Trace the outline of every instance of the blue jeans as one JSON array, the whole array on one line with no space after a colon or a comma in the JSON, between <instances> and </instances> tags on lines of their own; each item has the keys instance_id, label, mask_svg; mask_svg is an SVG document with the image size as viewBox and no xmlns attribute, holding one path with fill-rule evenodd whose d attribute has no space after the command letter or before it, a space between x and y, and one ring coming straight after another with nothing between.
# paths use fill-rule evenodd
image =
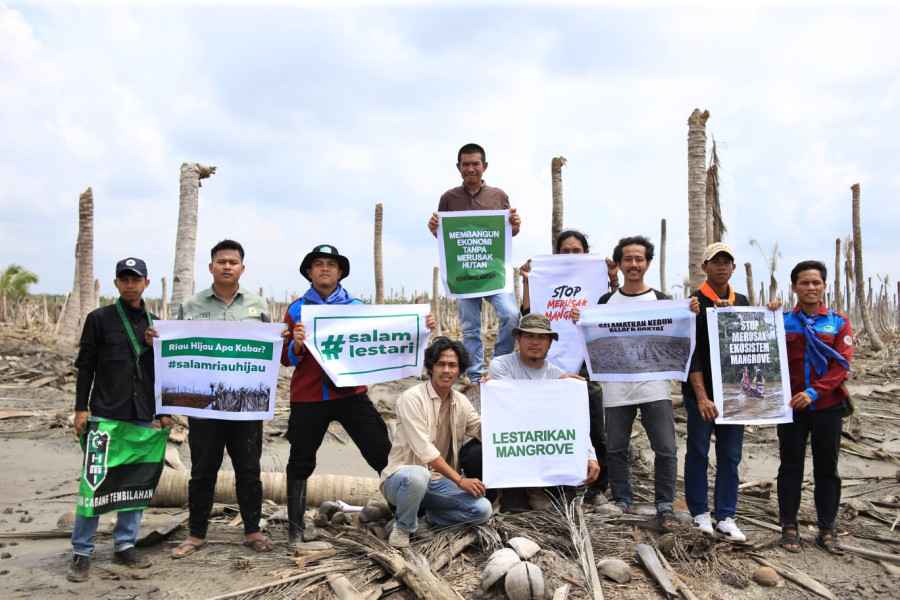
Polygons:
<instances>
[{"instance_id":1,"label":"blue jeans","mask_svg":"<svg viewBox=\"0 0 900 600\"><path fill-rule=\"evenodd\" d=\"M463 338L463 344L469 355L471 364L466 373L472 382L480 382L483 371L484 356L481 332L482 319L481 315L482 307L482 299L488 302L495 308L500 320L498 336L494 349L494 357L509 354L514 350L515 340L511 332L518 324L519 314L514 295L510 293L499 293L490 296L474 298L461 298L457 300Z\"/></svg>"},{"instance_id":2,"label":"blue jeans","mask_svg":"<svg viewBox=\"0 0 900 600\"><path fill-rule=\"evenodd\" d=\"M684 466L684 482L686 502L692 517L709 511L708 496L708 457L712 433L715 432L716 472L713 496L714 517L719 520L735 516L738 495L739 477L738 466L741 462L744 425L725 425L704 421L699 412L696 396L690 393L684 393L684 403L687 413L687 439Z\"/></svg>"},{"instance_id":3,"label":"blue jeans","mask_svg":"<svg viewBox=\"0 0 900 600\"><path fill-rule=\"evenodd\" d=\"M445 527L462 523L479 524L487 522L492 513L491 503L484 497L476 498L446 478L432 480L430 471L424 467L411 465L400 469L385 480L383 487L385 498L396 507L396 523L400 530L410 533L415 532L418 526L417 517L420 507L426 509L426 517L432 524Z\"/></svg>"},{"instance_id":4,"label":"blue jeans","mask_svg":"<svg viewBox=\"0 0 900 600\"><path fill-rule=\"evenodd\" d=\"M657 511L673 510L677 476L677 451L674 426L674 418L671 400L660 400L641 404L606 408L607 446L607 462L611 495L616 506L624 510L634 509L634 497L631 479L630 454L630 439L633 423L640 407L643 426L648 436L655 458L654 469L655 491L655 500Z\"/></svg>"},{"instance_id":5,"label":"blue jeans","mask_svg":"<svg viewBox=\"0 0 900 600\"><path fill-rule=\"evenodd\" d=\"M142 517L142 510L118 511L112 534L114 541L114 551L119 552L135 546ZM91 556L94 549L93 537L98 527L100 516L88 517L76 515L72 536L73 554L78 555Z\"/></svg>"},{"instance_id":6,"label":"blue jeans","mask_svg":"<svg viewBox=\"0 0 900 600\"><path fill-rule=\"evenodd\" d=\"M135 546L142 517L142 510L118 511L112 534L114 541L114 551L119 552ZM73 554L78 555L91 556L94 549L93 537L98 527L100 516L88 517L76 514L75 521L71 538L73 547ZM127 421L133 424L147 428L151 427L152 423L148 421ZM91 417L93 421L112 420L99 417Z\"/></svg>"}]
</instances>

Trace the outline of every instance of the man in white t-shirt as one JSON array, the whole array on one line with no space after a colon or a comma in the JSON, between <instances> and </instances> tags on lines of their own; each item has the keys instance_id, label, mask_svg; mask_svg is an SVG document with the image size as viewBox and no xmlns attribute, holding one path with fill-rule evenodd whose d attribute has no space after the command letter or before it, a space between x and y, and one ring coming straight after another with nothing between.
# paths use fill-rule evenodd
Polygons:
<instances>
[{"instance_id":1,"label":"man in white t-shirt","mask_svg":"<svg viewBox=\"0 0 900 600\"><path fill-rule=\"evenodd\" d=\"M658 518L665 527L673 527L680 524L673 510L677 475L677 454L672 401L667 380L636 382L603 382L607 438L607 461L612 502L624 512L634 512L634 495L631 480L630 453L630 440L633 423L640 407L642 423L654 454L655 501ZM665 300L668 296L650 287L643 280L653 258L654 246L645 236L621 238L613 253L613 259L624 276L624 283L620 288L601 297L599 304ZM699 311L695 298L690 307L695 312ZM578 319L573 311L573 320Z\"/></svg>"}]
</instances>

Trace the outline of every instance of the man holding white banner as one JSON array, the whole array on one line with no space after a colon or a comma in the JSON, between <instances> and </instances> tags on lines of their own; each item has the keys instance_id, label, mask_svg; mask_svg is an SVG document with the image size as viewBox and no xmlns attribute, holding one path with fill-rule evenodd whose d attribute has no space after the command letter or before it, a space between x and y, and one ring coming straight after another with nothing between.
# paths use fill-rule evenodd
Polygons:
<instances>
[{"instance_id":1,"label":"man holding white banner","mask_svg":"<svg viewBox=\"0 0 900 600\"><path fill-rule=\"evenodd\" d=\"M520 348L519 352L495 358L490 362L489 379L493 381L525 380L540 381L563 379L583 380L581 376L569 374L546 360L551 345L559 336L552 331L549 319L541 313L532 313L524 317L514 332ZM479 457L484 461L484 472L493 474L493 487L515 488L504 490L503 510L519 509L524 502L517 482L509 483L507 476L519 481L523 474L510 473L501 466L503 456L498 455L494 446L496 439L492 438L488 453L482 453L476 442L469 442L468 458L463 465L465 472L480 477L482 465ZM587 460L586 476L582 481L580 476L568 478L566 485L589 484L597 479L600 469L593 446L585 441ZM573 401L572 409L564 412L567 419L582 414L577 426L584 427L587 415L586 386L581 386L583 403L579 403L576 396L556 401ZM528 502L533 510L550 510L552 506L541 488L533 485L527 488ZM499 418L490 420L492 431L506 426L511 415L506 411L495 412L496 407L485 401L482 405L484 416L494 415ZM575 456L574 452L565 452L547 459L554 464L547 472L564 472L569 464L566 459L569 454ZM541 478L541 473L528 473L531 480L537 479L547 485L558 485L561 481L550 481ZM483 391L493 390L488 383ZM568 432L570 427L560 428Z\"/></svg>"},{"instance_id":2,"label":"man holding white banner","mask_svg":"<svg viewBox=\"0 0 900 600\"><path fill-rule=\"evenodd\" d=\"M483 147L469 142L459 150L456 167L463 180L463 185L449 190L441 196L437 212L433 213L427 227L437 238L440 219L438 212L509 210L509 223L512 237L518 234L521 222L515 208L510 207L509 198L503 190L486 185L482 177L488 166ZM518 323L518 312L513 294L507 291L479 297L460 297L457 301L463 337L463 343L469 353L472 363L467 372L471 385L477 385L482 376L484 359L481 331L481 319L482 299L486 300L496 309L500 322L498 338L494 348L494 357L508 354L515 349L511 331Z\"/></svg>"},{"instance_id":3,"label":"man holding white banner","mask_svg":"<svg viewBox=\"0 0 900 600\"><path fill-rule=\"evenodd\" d=\"M289 305L284 319L291 342L282 349L282 365L295 368L291 378L290 400L291 411L287 435L291 448L287 468L287 505L290 524L289 543L294 544L305 530L306 488L307 480L316 467L316 455L331 422L338 421L343 426L371 468L380 474L387 464L391 444L385 423L367 395L367 387L350 378L352 383L340 385L324 370L320 362L339 361L344 353L360 354L359 350L383 352L388 356L410 357L414 366L421 353L415 346L422 345L422 337L418 334L416 341L388 334L373 329L356 349L340 334L331 334L321 341L315 340L315 323L306 313L305 306L323 309L362 305L361 301L353 297L339 283L350 274L350 262L332 245L325 244L314 247L301 261L300 272L312 284L307 292ZM411 315L414 327L424 319L426 328L434 329L433 315ZM306 346L311 337L314 341L314 352ZM404 311L410 314L409 306Z\"/></svg>"},{"instance_id":4,"label":"man holding white banner","mask_svg":"<svg viewBox=\"0 0 900 600\"><path fill-rule=\"evenodd\" d=\"M245 539L244 544L258 552L269 552L275 545L261 533L259 524L262 512L262 484L260 478L263 428L261 420L229 420L209 418L189 417L189 441L192 463L188 494L189 502L189 536L173 550L172 557L180 560L205 545L210 513L213 506L218 472L227 449L234 469L236 494L243 523ZM272 322L267 304L262 298L239 286L239 280L245 269L243 246L236 241L225 239L212 248L209 270L214 279L211 287L190 297L178 309L178 320L261 322ZM146 333L149 344L153 337L160 337L152 326Z\"/></svg>"},{"instance_id":5,"label":"man holding white banner","mask_svg":"<svg viewBox=\"0 0 900 600\"><path fill-rule=\"evenodd\" d=\"M664 379L638 381L604 381L604 403L606 411L607 439L607 459L612 497L616 507L624 512L634 512L634 495L631 479L630 452L630 438L634 421L640 408L643 425L654 453L655 502L658 520L666 527L678 526L679 522L673 510L677 476L677 453L672 402L668 382ZM613 252L613 260L624 274L625 282L617 291L606 294L600 300L600 304L628 303L669 299L665 294L648 286L643 280L653 258L654 246L645 236L634 236L620 239ZM696 314L699 310L697 300L693 299L689 308ZM580 311L573 309L573 322L580 319Z\"/></svg>"},{"instance_id":6,"label":"man holding white banner","mask_svg":"<svg viewBox=\"0 0 900 600\"><path fill-rule=\"evenodd\" d=\"M571 318L571 309L596 304L597 300L610 290L619 289L618 268L612 260L589 252L589 244L586 235L576 230L566 230L559 233L554 241L554 256L536 256L520 267L523 285L521 314L528 315L533 305L548 317L554 330L561 338L551 347L548 359L565 370L589 379L589 373L585 363L581 339ZM601 381L588 381L588 399L590 419L590 435L601 469L598 479L589 486L585 496L585 502L602 503L607 500L603 495L608 487L608 471L606 465L606 438L603 411Z\"/></svg>"}]
</instances>

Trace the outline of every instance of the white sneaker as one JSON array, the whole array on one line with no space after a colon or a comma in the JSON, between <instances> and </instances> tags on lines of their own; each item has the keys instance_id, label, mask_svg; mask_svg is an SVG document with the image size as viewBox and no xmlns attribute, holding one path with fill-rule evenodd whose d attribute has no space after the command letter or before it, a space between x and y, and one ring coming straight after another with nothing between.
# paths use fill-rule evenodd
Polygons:
<instances>
[{"instance_id":1,"label":"white sneaker","mask_svg":"<svg viewBox=\"0 0 900 600\"><path fill-rule=\"evenodd\" d=\"M711 520L711 516L709 512L704 512L693 517L692 527L697 528L705 535L714 536L714 531Z\"/></svg>"},{"instance_id":2,"label":"white sneaker","mask_svg":"<svg viewBox=\"0 0 900 600\"><path fill-rule=\"evenodd\" d=\"M716 537L726 539L733 542L746 542L746 537L737 526L733 518L729 517L719 521L716 526Z\"/></svg>"},{"instance_id":3,"label":"white sneaker","mask_svg":"<svg viewBox=\"0 0 900 600\"><path fill-rule=\"evenodd\" d=\"M388 540L389 545L396 548L404 548L409 547L410 541L410 534L399 529L399 528L395 523Z\"/></svg>"}]
</instances>

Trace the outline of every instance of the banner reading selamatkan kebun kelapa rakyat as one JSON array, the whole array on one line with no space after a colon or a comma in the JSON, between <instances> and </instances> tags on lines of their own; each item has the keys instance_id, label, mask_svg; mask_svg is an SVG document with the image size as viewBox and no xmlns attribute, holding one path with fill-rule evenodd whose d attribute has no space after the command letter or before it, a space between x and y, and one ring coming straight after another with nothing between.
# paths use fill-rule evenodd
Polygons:
<instances>
[{"instance_id":1,"label":"banner reading selamatkan kebun kelapa rakyat","mask_svg":"<svg viewBox=\"0 0 900 600\"><path fill-rule=\"evenodd\" d=\"M425 326L430 307L426 304L402 305L320 305L308 304L303 307L302 318L308 336L305 342L307 348L333 382L339 387L366 385L395 380L410 376L422 376L424 352L428 344L431 331Z\"/></svg>"},{"instance_id":2,"label":"banner reading selamatkan kebun kelapa rakyat","mask_svg":"<svg viewBox=\"0 0 900 600\"><path fill-rule=\"evenodd\" d=\"M121 421L90 419L80 440L84 454L82 477L80 481L76 511L81 516L92 517L111 512L135 510L148 508L162 471L169 428L156 430Z\"/></svg>"},{"instance_id":3,"label":"banner reading selamatkan kebun kelapa rakyat","mask_svg":"<svg viewBox=\"0 0 900 600\"><path fill-rule=\"evenodd\" d=\"M584 353L592 380L630 382L669 379L687 380L691 357L695 347L695 314L689 310L690 299L675 300L657 300L597 305L580 311L579 332L582 337Z\"/></svg>"},{"instance_id":4,"label":"banner reading selamatkan kebun kelapa rakyat","mask_svg":"<svg viewBox=\"0 0 900 600\"><path fill-rule=\"evenodd\" d=\"M227 321L176 320L154 322L159 335L154 342L156 412L226 420L265 420L273 418L282 344L283 324Z\"/></svg>"},{"instance_id":5,"label":"banner reading selamatkan kebun kelapa rakyat","mask_svg":"<svg viewBox=\"0 0 900 600\"><path fill-rule=\"evenodd\" d=\"M580 310L597 304L598 300L608 291L608 271L605 258L598 254L559 254L535 256L531 261L528 286L531 312L542 312L549 318L552 328L559 336L558 341L552 342L547 359L569 373L578 373L584 360L584 353L577 327L571 320L571 310L577 306Z\"/></svg>"},{"instance_id":6,"label":"banner reading selamatkan kebun kelapa rakyat","mask_svg":"<svg viewBox=\"0 0 900 600\"><path fill-rule=\"evenodd\" d=\"M590 444L587 384L581 379L568 378L552 380L494 380L481 384L483 479L488 488L518 487L533 487L581 484L587 475L588 448Z\"/></svg>"},{"instance_id":7,"label":"banner reading selamatkan kebun kelapa rakyat","mask_svg":"<svg viewBox=\"0 0 900 600\"><path fill-rule=\"evenodd\" d=\"M789 405L791 399L783 314L761 307L707 308L714 401L719 413L716 423L754 425L792 422L793 412Z\"/></svg>"},{"instance_id":8,"label":"banner reading selamatkan kebun kelapa rakyat","mask_svg":"<svg viewBox=\"0 0 900 600\"><path fill-rule=\"evenodd\" d=\"M458 298L470 298L487 296L502 292L512 292L512 282L511 250L512 230L509 221L509 209L488 211L472 211L440 212L437 236L438 241L440 270L447 296Z\"/></svg>"}]
</instances>

